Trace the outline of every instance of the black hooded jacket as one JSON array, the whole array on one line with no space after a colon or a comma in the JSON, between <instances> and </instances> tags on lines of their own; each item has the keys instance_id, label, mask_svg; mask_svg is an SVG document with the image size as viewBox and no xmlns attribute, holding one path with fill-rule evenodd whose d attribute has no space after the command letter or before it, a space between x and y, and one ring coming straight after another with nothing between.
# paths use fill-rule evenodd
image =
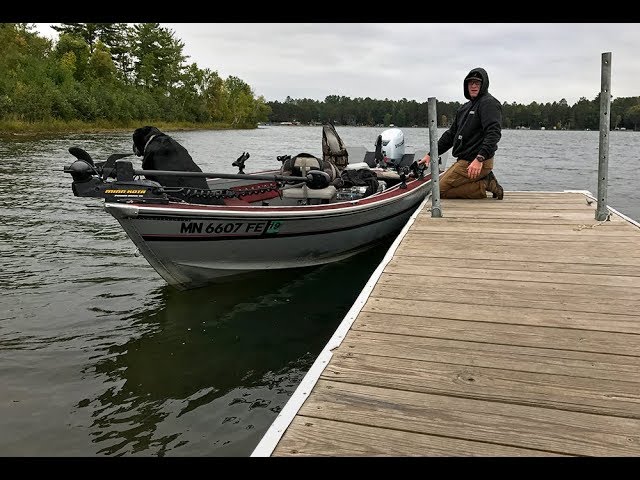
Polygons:
<instances>
[{"instance_id":1,"label":"black hooded jacket","mask_svg":"<svg viewBox=\"0 0 640 480\"><path fill-rule=\"evenodd\" d=\"M438 142L438 151L440 155L453 147L452 154L455 158L472 161L477 155L481 155L488 159L493 157L497 149L497 145L501 137L502 109L500 102L488 93L489 79L487 72L482 68L474 68L468 73L463 82L463 91L465 98L470 99L458 109L451 127L443 133ZM471 75L482 78L480 91L475 99L471 99L468 92L467 83Z\"/></svg>"}]
</instances>

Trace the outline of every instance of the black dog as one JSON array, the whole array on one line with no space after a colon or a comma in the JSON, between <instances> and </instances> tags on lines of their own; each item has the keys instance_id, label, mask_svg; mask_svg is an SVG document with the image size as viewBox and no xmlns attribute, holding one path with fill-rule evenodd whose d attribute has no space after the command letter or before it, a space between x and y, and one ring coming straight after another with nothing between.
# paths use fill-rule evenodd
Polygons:
<instances>
[{"instance_id":1,"label":"black dog","mask_svg":"<svg viewBox=\"0 0 640 480\"><path fill-rule=\"evenodd\" d=\"M145 126L135 130L133 134L133 150L136 155L143 157L142 165L143 170L156 170L202 172L185 148L172 138L153 126ZM204 177L154 176L147 176L148 179L159 183L164 186L171 187L181 187L205 189L209 188Z\"/></svg>"}]
</instances>

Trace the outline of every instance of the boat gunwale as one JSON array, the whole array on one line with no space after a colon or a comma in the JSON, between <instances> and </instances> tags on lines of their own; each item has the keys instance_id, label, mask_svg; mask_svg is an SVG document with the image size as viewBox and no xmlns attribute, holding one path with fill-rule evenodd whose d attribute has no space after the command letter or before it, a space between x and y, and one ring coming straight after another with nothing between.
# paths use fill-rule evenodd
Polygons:
<instances>
[{"instance_id":1,"label":"boat gunwale","mask_svg":"<svg viewBox=\"0 0 640 480\"><path fill-rule=\"evenodd\" d=\"M258 217L280 215L288 218L297 216L304 217L330 214L330 216L346 214L378 208L397 202L413 194L418 190L428 187L431 182L431 176L427 175L421 179L412 179L406 183L406 188L402 189L399 184L379 193L358 200L348 200L326 204L292 206L268 205L270 206L254 205L241 206L235 205L206 205L183 203L158 204L105 202L104 206L107 211L116 210L125 214L132 214L136 216L162 216L179 214L191 217L196 215L239 216Z\"/></svg>"}]
</instances>

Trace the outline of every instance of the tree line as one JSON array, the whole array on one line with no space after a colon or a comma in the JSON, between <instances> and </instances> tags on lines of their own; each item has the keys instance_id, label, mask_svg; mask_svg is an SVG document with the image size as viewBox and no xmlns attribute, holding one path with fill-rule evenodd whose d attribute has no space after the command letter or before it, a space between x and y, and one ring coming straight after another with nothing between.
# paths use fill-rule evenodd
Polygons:
<instances>
[{"instance_id":1,"label":"tree line","mask_svg":"<svg viewBox=\"0 0 640 480\"><path fill-rule=\"evenodd\" d=\"M128 24L122 23L64 23L52 26L60 34L57 42L38 35L34 25L19 23L0 23L0 120L5 125L11 122L104 122L124 126L162 121L172 123L185 122L223 128L254 128L260 123L298 122L304 124L321 124L327 122L343 125L387 126L393 124L400 127L427 126L428 103L404 99L398 101L330 95L323 100L287 98L283 101L266 101L263 96L256 96L249 84L234 75L223 79L216 71L188 62L183 43L172 30L155 23ZM582 98L571 107L565 99L551 103L503 103L503 124L504 128L559 129L599 129L599 94L592 100ZM640 129L640 97L615 98L611 105L611 128ZM460 103L438 101L438 126L445 127L450 124Z\"/></svg>"},{"instance_id":2,"label":"tree line","mask_svg":"<svg viewBox=\"0 0 640 480\"><path fill-rule=\"evenodd\" d=\"M329 121L342 125L385 126L392 124L399 127L427 127L428 102L420 103L416 101L404 99L397 101L366 98L350 98L342 96L327 96L323 102L310 99L293 99L288 96L284 102L267 102L272 112L269 116L271 122L298 122L302 124L322 123ZM533 102L528 105L504 102L502 106L503 128L575 130L598 130L600 126L600 93L592 101L582 97L571 107L565 99L551 103L541 103ZM611 103L610 122L610 129L640 130L640 97L615 98ZM457 109L461 106L461 102L445 102L437 100L438 127L448 127L453 120Z\"/></svg>"}]
</instances>

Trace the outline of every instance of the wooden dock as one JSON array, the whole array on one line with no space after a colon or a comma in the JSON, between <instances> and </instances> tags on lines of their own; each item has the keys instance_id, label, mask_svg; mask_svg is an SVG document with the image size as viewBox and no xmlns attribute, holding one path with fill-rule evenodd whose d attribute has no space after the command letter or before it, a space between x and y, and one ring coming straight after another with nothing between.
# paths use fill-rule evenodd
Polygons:
<instances>
[{"instance_id":1,"label":"wooden dock","mask_svg":"<svg viewBox=\"0 0 640 480\"><path fill-rule=\"evenodd\" d=\"M611 209L610 221L595 221L596 201L586 192L506 192L504 200L441 200L443 218L431 218L429 199L405 228L332 338L251 456L640 456L640 229L638 223Z\"/></svg>"}]
</instances>

